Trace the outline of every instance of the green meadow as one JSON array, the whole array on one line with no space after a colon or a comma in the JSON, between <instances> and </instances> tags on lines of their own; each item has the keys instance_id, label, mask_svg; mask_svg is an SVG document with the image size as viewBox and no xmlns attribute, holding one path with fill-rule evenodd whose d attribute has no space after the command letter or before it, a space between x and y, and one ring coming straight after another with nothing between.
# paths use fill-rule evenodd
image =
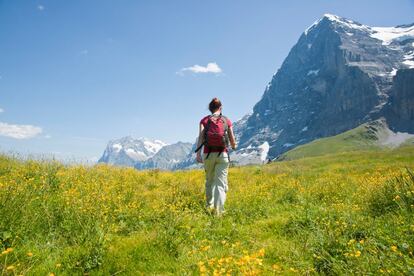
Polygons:
<instances>
[{"instance_id":1,"label":"green meadow","mask_svg":"<svg viewBox=\"0 0 414 276\"><path fill-rule=\"evenodd\" d=\"M156 171L143 171L99 165L91 167L77 166L65 166L57 162L26 161L6 156L0 157L0 275L251 275L296 274L310 275L327 274L414 274L414 146L390 150L357 151L324 155L274 163L262 166L249 166L230 169L228 198L226 204L226 213L219 218L204 210L204 173L200 170L168 172Z\"/></svg>"}]
</instances>

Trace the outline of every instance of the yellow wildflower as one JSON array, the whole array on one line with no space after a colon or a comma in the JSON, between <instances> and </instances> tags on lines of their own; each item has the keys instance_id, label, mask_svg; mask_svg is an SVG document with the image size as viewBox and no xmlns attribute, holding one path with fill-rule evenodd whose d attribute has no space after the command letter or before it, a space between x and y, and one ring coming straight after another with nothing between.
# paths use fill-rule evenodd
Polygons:
<instances>
[{"instance_id":1,"label":"yellow wildflower","mask_svg":"<svg viewBox=\"0 0 414 276\"><path fill-rule=\"evenodd\" d=\"M361 255L361 251L357 250L355 253L355 257L359 257Z\"/></svg>"},{"instance_id":2,"label":"yellow wildflower","mask_svg":"<svg viewBox=\"0 0 414 276\"><path fill-rule=\"evenodd\" d=\"M394 252L398 251L397 250L397 246L393 245L392 247L391 245L391 250Z\"/></svg>"},{"instance_id":3,"label":"yellow wildflower","mask_svg":"<svg viewBox=\"0 0 414 276\"><path fill-rule=\"evenodd\" d=\"M11 248L8 248L1 253L3 255L7 254L13 251L13 248L9 247Z\"/></svg>"},{"instance_id":4,"label":"yellow wildflower","mask_svg":"<svg viewBox=\"0 0 414 276\"><path fill-rule=\"evenodd\" d=\"M259 250L258 255L259 256L263 257L265 253L265 249L263 248Z\"/></svg>"},{"instance_id":5,"label":"yellow wildflower","mask_svg":"<svg viewBox=\"0 0 414 276\"><path fill-rule=\"evenodd\" d=\"M205 273L207 269L206 268L203 264L202 266L199 266L199 269L200 273Z\"/></svg>"},{"instance_id":6,"label":"yellow wildflower","mask_svg":"<svg viewBox=\"0 0 414 276\"><path fill-rule=\"evenodd\" d=\"M279 265L275 264L273 264L272 267L273 270L280 270L281 269Z\"/></svg>"}]
</instances>

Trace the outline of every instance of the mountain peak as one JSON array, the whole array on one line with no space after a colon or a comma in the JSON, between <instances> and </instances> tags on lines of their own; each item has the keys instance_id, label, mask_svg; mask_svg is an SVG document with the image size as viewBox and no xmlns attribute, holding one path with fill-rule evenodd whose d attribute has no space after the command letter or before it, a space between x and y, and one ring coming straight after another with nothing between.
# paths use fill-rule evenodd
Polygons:
<instances>
[{"instance_id":1,"label":"mountain peak","mask_svg":"<svg viewBox=\"0 0 414 276\"><path fill-rule=\"evenodd\" d=\"M356 29L366 31L370 29L368 26L363 25L359 23L337 15L327 13L323 15L323 17L314 22L314 23L305 30L304 34L306 35L311 31L315 29L319 26L323 24L321 23L327 22L336 26L341 26L342 28L351 29Z\"/></svg>"},{"instance_id":2,"label":"mountain peak","mask_svg":"<svg viewBox=\"0 0 414 276\"><path fill-rule=\"evenodd\" d=\"M333 14L327 13L325 13L322 18L326 18L332 21L343 21L344 19L339 16Z\"/></svg>"},{"instance_id":3,"label":"mountain peak","mask_svg":"<svg viewBox=\"0 0 414 276\"><path fill-rule=\"evenodd\" d=\"M352 20L346 18L331 14L328 13L323 15L322 19L328 20L332 22L337 23L344 25L345 25L348 27L355 28L366 27L368 27Z\"/></svg>"}]
</instances>

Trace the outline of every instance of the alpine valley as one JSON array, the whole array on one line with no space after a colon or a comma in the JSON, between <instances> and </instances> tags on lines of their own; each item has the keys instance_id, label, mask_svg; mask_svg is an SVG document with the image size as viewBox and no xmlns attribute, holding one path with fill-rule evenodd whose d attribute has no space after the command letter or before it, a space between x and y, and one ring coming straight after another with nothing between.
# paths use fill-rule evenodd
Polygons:
<instances>
[{"instance_id":1,"label":"alpine valley","mask_svg":"<svg viewBox=\"0 0 414 276\"><path fill-rule=\"evenodd\" d=\"M234 124L234 128L240 149L231 153L232 161L239 165L262 163L266 161L288 156L287 152L301 145L320 139L318 146L323 142L321 138L335 136L345 132L352 134L373 125L380 129L379 133L387 133L388 137L398 137L398 139L411 139L414 132L414 24L391 27L371 27L335 15L327 14L305 30L267 86L260 101L253 107L253 111ZM162 142L126 137L110 142L99 162L145 169L155 168L164 169L181 169L197 167L193 151L195 144L181 142L169 145ZM342 137L328 141L343 141ZM386 146L395 144L381 143ZM344 139L352 135L346 134ZM308 151L300 150L301 154ZM404 144L403 140L397 144Z\"/></svg>"}]
</instances>

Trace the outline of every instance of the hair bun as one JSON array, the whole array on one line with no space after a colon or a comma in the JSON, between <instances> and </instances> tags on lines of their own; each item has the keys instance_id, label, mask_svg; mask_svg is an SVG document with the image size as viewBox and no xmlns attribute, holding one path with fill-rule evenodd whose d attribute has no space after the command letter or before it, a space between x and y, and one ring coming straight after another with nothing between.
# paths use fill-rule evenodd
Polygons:
<instances>
[{"instance_id":1,"label":"hair bun","mask_svg":"<svg viewBox=\"0 0 414 276\"><path fill-rule=\"evenodd\" d=\"M216 97L214 98L213 98L209 104L209 110L213 113L217 111L222 105L220 100Z\"/></svg>"}]
</instances>

